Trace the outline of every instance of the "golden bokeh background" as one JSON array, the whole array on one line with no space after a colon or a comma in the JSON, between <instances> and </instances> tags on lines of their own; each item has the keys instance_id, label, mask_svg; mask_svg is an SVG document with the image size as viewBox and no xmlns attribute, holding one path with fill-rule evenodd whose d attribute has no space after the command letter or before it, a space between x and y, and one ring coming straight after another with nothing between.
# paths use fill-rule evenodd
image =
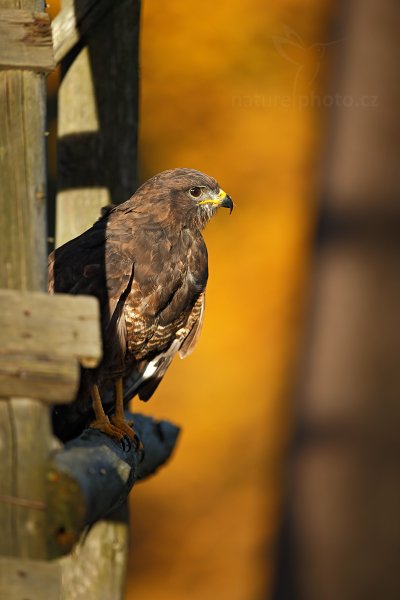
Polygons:
<instances>
[{"instance_id":1,"label":"golden bokeh background","mask_svg":"<svg viewBox=\"0 0 400 600\"><path fill-rule=\"evenodd\" d=\"M231 217L222 210L205 231L210 267L205 324L201 340L194 354L185 361L176 360L154 398L144 409L148 413L171 419L182 426L182 435L175 455L167 468L132 493L132 528L133 550L130 561L127 598L136 599L247 600L265 598L270 585L279 512L280 466L288 428L287 399L302 310L314 213L314 190L322 116L316 107L300 107L298 99L322 85L323 65L316 44L325 38L329 3L312 0L191 2L174 1L159 3L146 0L143 5L141 47L140 165L143 179L166 168L189 166L214 175L236 203ZM295 36L304 41L303 47L287 38Z\"/></svg>"},{"instance_id":2,"label":"golden bokeh background","mask_svg":"<svg viewBox=\"0 0 400 600\"><path fill-rule=\"evenodd\" d=\"M222 210L205 231L210 267L205 324L196 352L184 361L176 359L151 402L145 405L135 401L134 409L177 423L183 428L178 446L170 463L148 482L137 486L131 497L132 548L128 568L126 600L218 600L256 600L266 598L270 589L280 508L281 462L290 425L290 393L302 319L315 213L315 193L324 113L308 99L324 85L325 63L318 44L326 40L330 3L326 0L221 0L153 2L143 1L141 39L140 179L172 167L194 167L215 177L236 203L232 215Z\"/></svg>"}]
</instances>

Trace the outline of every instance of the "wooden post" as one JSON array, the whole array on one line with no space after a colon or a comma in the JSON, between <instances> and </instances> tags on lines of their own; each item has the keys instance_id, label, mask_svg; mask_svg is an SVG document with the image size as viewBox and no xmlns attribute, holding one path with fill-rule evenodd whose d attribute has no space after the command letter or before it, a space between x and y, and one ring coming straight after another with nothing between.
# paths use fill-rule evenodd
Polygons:
<instances>
[{"instance_id":1,"label":"wooden post","mask_svg":"<svg viewBox=\"0 0 400 600\"><path fill-rule=\"evenodd\" d=\"M138 415L133 418L145 449L124 448L97 430L85 431L64 448L52 437L47 404L72 401L79 382L79 366L96 367L101 357L100 323L97 300L86 296L47 295L45 262L45 190L43 73L53 65L48 15L31 12L44 6L30 0L0 0L0 90L4 110L0 114L0 209L4 217L0 222L0 288L0 308L0 445L2 449L0 476L0 598L42 600L109 600L123 597L128 540L127 505L121 506L134 482L154 472L171 455L179 430L174 425ZM60 99L60 193L58 199L59 241L75 236L97 218L101 205L125 200L135 191L138 92L137 67L139 1L119 2L83 0L75 13L75 2L65 0L65 11L55 27L58 56L63 56L78 41L83 31L89 34L89 46L64 59L65 76ZM68 552L75 543L74 550L67 557L51 561L41 560ZM76 543L81 530L89 524L94 526ZM115 10L101 21L112 5ZM107 514L107 520L93 522ZM63 26L73 23L73 31Z\"/></svg>"},{"instance_id":2,"label":"wooden post","mask_svg":"<svg viewBox=\"0 0 400 600\"><path fill-rule=\"evenodd\" d=\"M45 111L44 74L21 68L4 70L4 60L0 67L0 95L2 109L0 113L0 207L2 217L0 221L0 287L25 290L45 290L47 278L46 271L46 238L45 231L46 181L45 156ZM21 8L43 14L44 4L38 0L0 0L0 22L7 26L11 12L18 15L19 10L3 10ZM51 46L48 46L43 71L48 67L52 54ZM49 22L47 22L47 35L51 42ZM8 43L2 36L1 45ZM5 12L8 18L5 24Z\"/></svg>"},{"instance_id":3,"label":"wooden post","mask_svg":"<svg viewBox=\"0 0 400 600\"><path fill-rule=\"evenodd\" d=\"M56 209L56 246L60 245L90 227L99 216L101 208L110 203L119 203L128 199L137 188L137 126L138 104L138 66L139 0L128 0L115 6L90 32L87 45L76 47L62 62L63 76L59 91L58 142L58 189ZM72 0L63 0L62 11L68 14L68 9L75 4Z\"/></svg>"},{"instance_id":4,"label":"wooden post","mask_svg":"<svg viewBox=\"0 0 400 600\"><path fill-rule=\"evenodd\" d=\"M62 80L59 92L58 139L58 191L56 203L56 246L60 245L90 227L99 216L101 208L110 203L119 203L128 199L137 187L138 68L139 0L114 3L114 9L90 30L86 45L78 44L62 61ZM71 556L63 560L63 593L67 599L72 591L75 599L90 600L105 600L122 598L123 594L128 546L128 525L127 518L112 517L97 523ZM69 15L76 2L72 0L63 0L61 19ZM91 576L86 579L82 565L87 564L89 554L91 563L102 567L91 571ZM83 569L80 586L73 583L79 566ZM79 32L86 29L79 17L74 31Z\"/></svg>"},{"instance_id":5,"label":"wooden post","mask_svg":"<svg viewBox=\"0 0 400 600\"><path fill-rule=\"evenodd\" d=\"M373 600L377 598L396 600L400 597L398 562L400 543L400 452L399 431L400 409L400 317L400 227L398 162L400 139L396 109L400 90L397 68L400 51L397 29L400 23L400 5L392 0L355 0L345 7L339 66L332 97L337 99L328 139L329 156L323 172L322 207L316 250L311 313L301 381L298 388L297 428L291 463L291 481L279 581L275 600Z\"/></svg>"},{"instance_id":6,"label":"wooden post","mask_svg":"<svg viewBox=\"0 0 400 600\"><path fill-rule=\"evenodd\" d=\"M45 290L46 281L45 208L46 197L44 72L52 62L51 39L48 20L44 14L44 3L39 0L0 0L0 22L18 23L28 10L32 21L24 30L28 39L14 46L23 53L30 38L34 40L43 35L45 50L35 66L10 68L16 55L11 35L8 40L7 57L2 52L0 58L0 205L0 287L18 290ZM52 440L47 406L35 399L8 397L0 400L0 440L2 448L2 459L0 463L0 555L40 558L46 555L44 503L46 499L45 474L46 463ZM2 48L7 44L2 36ZM5 498L14 498L12 503Z\"/></svg>"}]
</instances>

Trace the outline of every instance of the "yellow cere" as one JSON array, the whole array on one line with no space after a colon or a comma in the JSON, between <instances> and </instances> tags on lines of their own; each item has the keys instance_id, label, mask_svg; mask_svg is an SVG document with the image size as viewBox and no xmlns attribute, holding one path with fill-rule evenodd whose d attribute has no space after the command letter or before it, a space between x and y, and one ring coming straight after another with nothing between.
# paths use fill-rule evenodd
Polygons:
<instances>
[{"instance_id":1,"label":"yellow cere","mask_svg":"<svg viewBox=\"0 0 400 600\"><path fill-rule=\"evenodd\" d=\"M200 205L208 203L215 204L219 204L226 196L227 195L226 192L221 189L217 197L215 198L210 198L203 200L198 203Z\"/></svg>"}]
</instances>

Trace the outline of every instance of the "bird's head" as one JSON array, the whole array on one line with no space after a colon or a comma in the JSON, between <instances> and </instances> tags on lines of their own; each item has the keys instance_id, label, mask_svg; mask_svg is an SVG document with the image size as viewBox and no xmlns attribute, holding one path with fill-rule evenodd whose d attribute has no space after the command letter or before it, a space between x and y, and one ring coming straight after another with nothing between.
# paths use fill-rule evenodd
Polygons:
<instances>
[{"instance_id":1,"label":"bird's head","mask_svg":"<svg viewBox=\"0 0 400 600\"><path fill-rule=\"evenodd\" d=\"M148 202L149 197L155 210L168 219L170 215L188 225L203 228L220 207L229 208L231 213L233 209L233 202L229 195L221 189L215 179L197 170L185 168L179 168L161 172L145 182L137 192L141 195L145 195Z\"/></svg>"}]
</instances>

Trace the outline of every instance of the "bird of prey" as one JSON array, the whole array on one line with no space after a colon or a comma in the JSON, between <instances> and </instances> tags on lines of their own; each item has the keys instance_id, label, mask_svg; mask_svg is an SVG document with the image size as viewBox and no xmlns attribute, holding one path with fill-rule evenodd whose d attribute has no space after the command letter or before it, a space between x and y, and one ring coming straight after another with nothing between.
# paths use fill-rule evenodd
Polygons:
<instances>
[{"instance_id":1,"label":"bird of prey","mask_svg":"<svg viewBox=\"0 0 400 600\"><path fill-rule=\"evenodd\" d=\"M126 436L133 441L134 433L125 419L123 384L124 378L130 398L136 395L142 400L149 400L177 352L183 358L192 352L199 337L204 313L205 292L208 275L208 263L207 250L201 231L220 206L233 209L233 201L219 186L214 178L193 169L180 168L162 172L145 182L129 200L107 211L91 228L54 251L49 258L49 293L92 294L100 302L103 357L98 369L82 369L81 385L75 402L58 410L59 418L73 421L75 413L85 414L91 402L95 418L90 425L119 440ZM115 410L110 419L102 404L101 393L111 385L115 388Z\"/></svg>"}]
</instances>

